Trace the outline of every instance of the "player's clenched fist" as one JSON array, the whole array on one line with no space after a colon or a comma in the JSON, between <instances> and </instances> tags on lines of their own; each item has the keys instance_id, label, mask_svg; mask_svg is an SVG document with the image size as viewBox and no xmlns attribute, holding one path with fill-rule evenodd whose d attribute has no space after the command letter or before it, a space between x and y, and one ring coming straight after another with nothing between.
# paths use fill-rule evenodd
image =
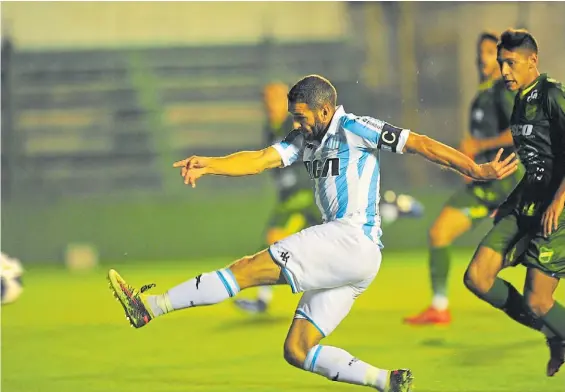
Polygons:
<instances>
[{"instance_id":1,"label":"player's clenched fist","mask_svg":"<svg viewBox=\"0 0 565 392\"><path fill-rule=\"evenodd\" d=\"M173 165L174 168L182 168L180 173L183 178L186 185L190 184L194 188L196 185L196 180L206 174L206 170L209 158L207 157L191 156L189 158L175 162Z\"/></svg>"}]
</instances>

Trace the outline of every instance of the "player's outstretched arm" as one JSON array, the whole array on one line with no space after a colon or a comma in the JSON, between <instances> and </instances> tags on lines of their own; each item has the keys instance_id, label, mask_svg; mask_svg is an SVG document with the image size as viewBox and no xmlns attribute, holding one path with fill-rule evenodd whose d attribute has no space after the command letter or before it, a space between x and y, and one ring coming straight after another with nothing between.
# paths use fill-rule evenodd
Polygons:
<instances>
[{"instance_id":1,"label":"player's outstretched arm","mask_svg":"<svg viewBox=\"0 0 565 392\"><path fill-rule=\"evenodd\" d=\"M190 184L194 188L197 179L205 175L244 176L257 174L269 169L280 167L283 165L281 155L273 146L257 151L242 151L222 157L209 157L193 156L183 160L178 161L173 164L173 168L181 168L181 175L184 179L185 184Z\"/></svg>"},{"instance_id":2,"label":"player's outstretched arm","mask_svg":"<svg viewBox=\"0 0 565 392\"><path fill-rule=\"evenodd\" d=\"M493 161L485 164L478 165L469 157L453 148L424 135L411 132L404 147L404 152L419 154L430 161L458 172L463 175L479 181L486 181L506 178L517 170L518 166L518 162L514 153L501 162L500 158L504 149L499 149L498 153Z\"/></svg>"}]
</instances>

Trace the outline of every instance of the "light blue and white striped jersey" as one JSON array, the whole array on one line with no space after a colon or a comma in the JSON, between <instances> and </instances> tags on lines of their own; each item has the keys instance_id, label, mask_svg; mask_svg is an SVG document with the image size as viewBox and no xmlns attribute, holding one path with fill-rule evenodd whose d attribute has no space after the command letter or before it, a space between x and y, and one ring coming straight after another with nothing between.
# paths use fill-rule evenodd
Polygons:
<instances>
[{"instance_id":1,"label":"light blue and white striped jersey","mask_svg":"<svg viewBox=\"0 0 565 392\"><path fill-rule=\"evenodd\" d=\"M282 142L272 145L280 154L285 167L290 165L302 158L310 177L313 181L316 203L322 214L324 222L340 219L345 219L355 225L359 225L367 236L382 247L380 221L378 208L380 197L380 169L379 150L385 150L401 154L409 135L409 130L397 128L383 121L368 117L359 117L345 112L342 106L338 106L328 129L321 142L307 141L301 131L293 130Z\"/></svg>"}]
</instances>

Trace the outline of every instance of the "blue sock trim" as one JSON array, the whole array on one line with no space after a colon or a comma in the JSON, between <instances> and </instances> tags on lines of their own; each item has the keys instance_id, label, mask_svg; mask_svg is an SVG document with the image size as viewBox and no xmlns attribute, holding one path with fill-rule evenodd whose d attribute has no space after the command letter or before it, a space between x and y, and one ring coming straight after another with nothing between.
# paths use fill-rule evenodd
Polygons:
<instances>
[{"instance_id":1,"label":"blue sock trim","mask_svg":"<svg viewBox=\"0 0 565 392\"><path fill-rule=\"evenodd\" d=\"M309 351L307 355L303 365L303 369L310 372L312 360L312 357L318 346L313 346Z\"/></svg>"},{"instance_id":2,"label":"blue sock trim","mask_svg":"<svg viewBox=\"0 0 565 392\"><path fill-rule=\"evenodd\" d=\"M322 330L311 318L302 311L297 309L296 314L302 316L308 321L321 333L323 337L326 337L325 333Z\"/></svg>"},{"instance_id":3,"label":"blue sock trim","mask_svg":"<svg viewBox=\"0 0 565 392\"><path fill-rule=\"evenodd\" d=\"M322 348L322 346L317 346L316 350L313 356L312 362L310 367L310 371L313 372L314 372L316 362L318 358L318 356Z\"/></svg>"},{"instance_id":4,"label":"blue sock trim","mask_svg":"<svg viewBox=\"0 0 565 392\"><path fill-rule=\"evenodd\" d=\"M216 271L217 274L220 279L224 285L230 297L233 297L234 295L233 291L232 290L224 277L220 271Z\"/></svg>"},{"instance_id":5,"label":"blue sock trim","mask_svg":"<svg viewBox=\"0 0 565 392\"><path fill-rule=\"evenodd\" d=\"M285 278L285 279L291 288L292 293L298 293L298 291L296 287L296 285L291 272L279 262L272 252L270 248L267 248L268 252L275 263L281 267L281 270Z\"/></svg>"},{"instance_id":6,"label":"blue sock trim","mask_svg":"<svg viewBox=\"0 0 565 392\"><path fill-rule=\"evenodd\" d=\"M228 282L233 284L231 286L234 293L234 295L240 292L241 291L238 283L232 271L228 268L224 269L221 271L224 272L232 279L228 279Z\"/></svg>"}]
</instances>

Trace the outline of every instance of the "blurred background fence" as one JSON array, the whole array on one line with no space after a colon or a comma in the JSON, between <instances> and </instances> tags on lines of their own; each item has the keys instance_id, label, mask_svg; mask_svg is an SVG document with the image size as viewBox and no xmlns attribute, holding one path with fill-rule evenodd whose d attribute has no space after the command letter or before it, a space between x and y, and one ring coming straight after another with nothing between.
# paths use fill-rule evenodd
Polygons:
<instances>
[{"instance_id":1,"label":"blurred background fence","mask_svg":"<svg viewBox=\"0 0 565 392\"><path fill-rule=\"evenodd\" d=\"M256 250L275 195L269 175L237 179L205 178L194 191L183 186L171 163L192 154L225 154L236 150L262 148L262 126L264 119L261 94L263 84L274 79L290 83L311 72L326 76L338 87L339 101L351 112L373 116L419 131L455 146L466 132L468 106L476 88L475 41L481 29L529 28L540 42L541 70L563 81L565 57L565 3L515 3L419 2L356 3L336 2L241 3L13 2L2 4L2 250L26 261L58 262L69 243L84 243L96 246L103 260L180 259L246 254ZM426 228L450 191L463 183L456 177L414 157L383 155L383 188L414 193L426 202L427 218L419 222L398 222L384 233L386 247L420 247L426 244ZM481 233L476 232L458 241L462 245L472 245Z\"/></svg>"}]
</instances>

